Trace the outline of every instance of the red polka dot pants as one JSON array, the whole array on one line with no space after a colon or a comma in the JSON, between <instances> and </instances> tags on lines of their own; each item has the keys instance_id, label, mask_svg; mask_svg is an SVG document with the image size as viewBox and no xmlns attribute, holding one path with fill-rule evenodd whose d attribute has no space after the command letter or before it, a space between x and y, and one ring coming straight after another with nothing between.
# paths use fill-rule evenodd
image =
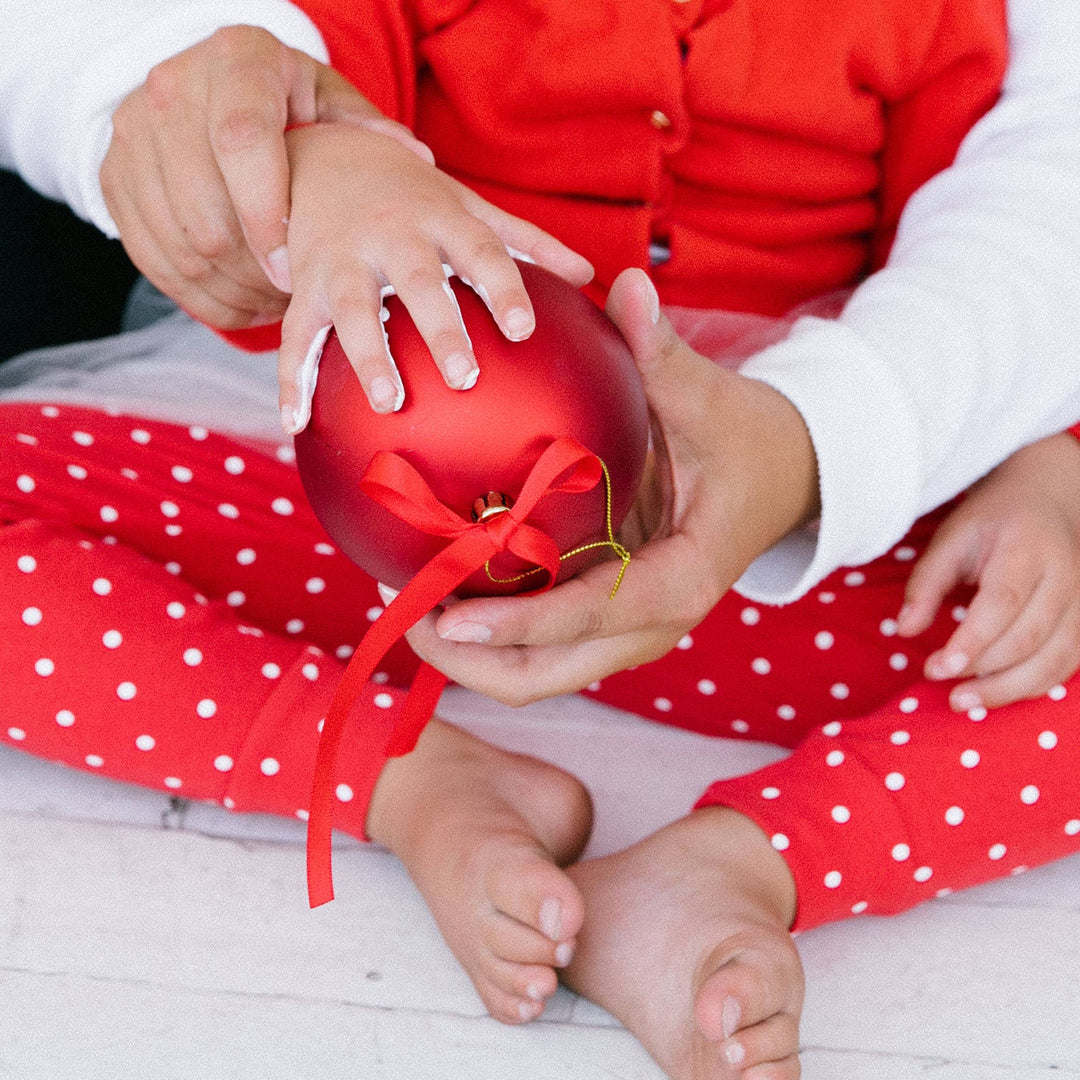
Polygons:
<instances>
[{"instance_id":1,"label":"red polka dot pants","mask_svg":"<svg viewBox=\"0 0 1080 1080\"><path fill-rule=\"evenodd\" d=\"M8 677L0 739L33 753L81 768L241 810L305 816L320 725L345 662L380 605L372 583L331 545L307 506L289 456L191 428L68 407L0 405L0 657ZM914 642L896 638L894 623L907 573L937 524L930 516L893 553L857 570L839 571L795 605L766 609L731 594L666 658L607 679L592 696L659 721L711 734L776 742L794 750L787 759L750 775L712 784L698 805L729 804L759 823L796 875L799 929L860 912L896 912L935 895L1021 870L1080 849L1080 681L1073 680L1036 701L958 716L947 707L947 687L920 679L923 659L945 640L966 597L954 596L931 630ZM383 761L345 737L338 763L336 824L362 837L367 802ZM392 724L415 664L404 647L392 654L356 708Z\"/></svg>"}]
</instances>

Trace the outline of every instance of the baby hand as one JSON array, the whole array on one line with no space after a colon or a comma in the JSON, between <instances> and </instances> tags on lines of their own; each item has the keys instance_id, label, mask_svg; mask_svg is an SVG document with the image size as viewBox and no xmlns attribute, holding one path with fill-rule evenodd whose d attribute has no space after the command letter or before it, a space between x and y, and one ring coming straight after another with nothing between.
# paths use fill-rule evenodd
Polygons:
<instances>
[{"instance_id":1,"label":"baby hand","mask_svg":"<svg viewBox=\"0 0 1080 1080\"><path fill-rule=\"evenodd\" d=\"M477 379L478 366L445 273L447 265L484 299L501 331L511 341L528 337L536 324L531 304L508 247L580 286L592 278L592 265L542 230L496 208L392 137L353 125L328 122L294 130L287 135L292 175L292 211L287 242L294 295L283 321L279 377L283 423L289 433L297 433L307 421L312 386L310 345L319 333L332 322L375 412L389 412L402 406L402 384L386 346L380 315L383 288L391 287L408 310L450 388L468 389Z\"/></svg>"},{"instance_id":2,"label":"baby hand","mask_svg":"<svg viewBox=\"0 0 1080 1080\"><path fill-rule=\"evenodd\" d=\"M1080 664L1080 444L1070 433L1047 438L1017 452L972 489L958 508L942 523L910 577L898 621L900 634L912 637L929 627L945 595L958 584L977 584L977 591L961 623L943 647L926 658L925 674L930 680L961 679L949 694L952 707L961 712L980 706L993 707L1040 695L1075 672Z\"/></svg>"}]
</instances>

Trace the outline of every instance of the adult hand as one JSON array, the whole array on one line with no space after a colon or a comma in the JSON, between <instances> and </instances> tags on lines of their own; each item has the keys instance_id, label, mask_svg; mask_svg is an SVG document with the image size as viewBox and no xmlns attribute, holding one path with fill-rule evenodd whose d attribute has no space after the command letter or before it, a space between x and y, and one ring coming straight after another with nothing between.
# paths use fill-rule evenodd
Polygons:
<instances>
[{"instance_id":1,"label":"adult hand","mask_svg":"<svg viewBox=\"0 0 1080 1080\"><path fill-rule=\"evenodd\" d=\"M688 348L660 313L655 291L643 271L629 270L618 277L609 294L607 310L629 344L643 379L654 423L655 470L630 524L629 546L651 534L635 551L617 595L608 600L616 569L604 563L536 597L467 599L421 621L408 635L413 650L452 679L513 706L581 688L611 673L661 656L704 617L753 559L817 511L816 461L807 429L792 403L768 386L725 370Z\"/></svg>"},{"instance_id":2,"label":"adult hand","mask_svg":"<svg viewBox=\"0 0 1080 1080\"><path fill-rule=\"evenodd\" d=\"M925 675L934 680L961 679L950 691L951 706L962 712L979 706L994 707L1040 695L1075 672L1080 664L1080 444L1071 434L1061 434L1022 448L980 482L942 523L910 577L898 622L900 634L912 637L928 628L945 596L958 584L978 584L964 619L944 646L926 658Z\"/></svg>"},{"instance_id":3,"label":"adult hand","mask_svg":"<svg viewBox=\"0 0 1080 1080\"><path fill-rule=\"evenodd\" d=\"M220 329L238 329L279 320L286 309L291 282L285 244L290 206L290 178L284 131L290 125L333 119L366 125L392 135L430 159L430 153L402 126L387 119L336 72L278 41L271 33L251 26L231 26L153 68L144 84L127 96L114 113L112 140L100 172L103 195L131 259L153 283L195 317Z\"/></svg>"}]
</instances>

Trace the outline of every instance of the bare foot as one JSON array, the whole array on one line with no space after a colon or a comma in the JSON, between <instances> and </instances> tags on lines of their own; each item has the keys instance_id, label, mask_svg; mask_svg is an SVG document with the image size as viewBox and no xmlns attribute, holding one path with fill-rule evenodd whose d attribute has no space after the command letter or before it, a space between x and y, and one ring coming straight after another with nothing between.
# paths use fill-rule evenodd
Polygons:
<instances>
[{"instance_id":1,"label":"bare foot","mask_svg":"<svg viewBox=\"0 0 1080 1080\"><path fill-rule=\"evenodd\" d=\"M794 1080L799 1076L798 1026L803 1000L803 976L799 958L788 930L795 913L795 886L786 865L755 823L728 808L714 807L694 812L619 853L578 864L567 871L581 889L589 913L573 961L563 976L570 987L607 1009L634 1033L672 1080Z\"/></svg>"},{"instance_id":2,"label":"bare foot","mask_svg":"<svg viewBox=\"0 0 1080 1080\"><path fill-rule=\"evenodd\" d=\"M556 969L571 959L584 914L580 892L560 867L579 857L591 826L591 804L585 788L574 777L546 763L495 748L436 718L428 724L412 754L389 761L378 781L367 817L368 836L390 848L402 861L427 902L446 941L470 977L491 1015L510 1024L535 1019L557 987Z\"/></svg>"}]
</instances>

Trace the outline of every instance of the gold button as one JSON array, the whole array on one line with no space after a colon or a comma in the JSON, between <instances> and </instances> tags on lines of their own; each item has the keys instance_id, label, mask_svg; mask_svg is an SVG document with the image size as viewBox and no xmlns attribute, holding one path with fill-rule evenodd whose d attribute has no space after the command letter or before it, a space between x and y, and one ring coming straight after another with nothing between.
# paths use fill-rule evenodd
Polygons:
<instances>
[{"instance_id":1,"label":"gold button","mask_svg":"<svg viewBox=\"0 0 1080 1080\"><path fill-rule=\"evenodd\" d=\"M671 121L665 113L658 109L651 112L650 121L652 126L658 130L662 130L671 127Z\"/></svg>"}]
</instances>

